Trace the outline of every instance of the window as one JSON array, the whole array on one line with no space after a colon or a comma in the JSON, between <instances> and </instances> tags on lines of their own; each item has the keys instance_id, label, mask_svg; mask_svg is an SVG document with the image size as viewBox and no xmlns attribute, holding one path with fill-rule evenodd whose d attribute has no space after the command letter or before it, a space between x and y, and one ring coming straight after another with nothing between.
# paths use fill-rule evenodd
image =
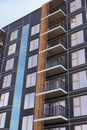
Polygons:
<instances>
[{"instance_id":1,"label":"window","mask_svg":"<svg viewBox=\"0 0 87 130\"><path fill-rule=\"evenodd\" d=\"M30 42L30 51L32 51L36 49L38 49L39 39L39 38L36 39Z\"/></svg>"},{"instance_id":2,"label":"window","mask_svg":"<svg viewBox=\"0 0 87 130\"><path fill-rule=\"evenodd\" d=\"M25 116L27 117L23 117L22 124L22 130L33 130L33 116Z\"/></svg>"},{"instance_id":3,"label":"window","mask_svg":"<svg viewBox=\"0 0 87 130\"><path fill-rule=\"evenodd\" d=\"M72 34L71 35L71 46L74 46L84 42L84 39L83 30L76 32Z\"/></svg>"},{"instance_id":4,"label":"window","mask_svg":"<svg viewBox=\"0 0 87 130\"><path fill-rule=\"evenodd\" d=\"M36 34L39 33L40 29L40 24L38 24L34 26L31 28L31 36Z\"/></svg>"},{"instance_id":5,"label":"window","mask_svg":"<svg viewBox=\"0 0 87 130\"><path fill-rule=\"evenodd\" d=\"M11 82L12 74L5 76L3 80L3 86L1 87L5 88L10 86L11 84Z\"/></svg>"},{"instance_id":6,"label":"window","mask_svg":"<svg viewBox=\"0 0 87 130\"><path fill-rule=\"evenodd\" d=\"M3 107L8 105L9 93L8 91L7 93L1 94L0 97L0 107Z\"/></svg>"},{"instance_id":7,"label":"window","mask_svg":"<svg viewBox=\"0 0 87 130\"><path fill-rule=\"evenodd\" d=\"M10 55L14 53L15 53L16 47L16 43L14 44L9 46L8 51L8 55Z\"/></svg>"},{"instance_id":8,"label":"window","mask_svg":"<svg viewBox=\"0 0 87 130\"><path fill-rule=\"evenodd\" d=\"M6 113L0 113L0 128L4 128L5 127L5 123Z\"/></svg>"},{"instance_id":9,"label":"window","mask_svg":"<svg viewBox=\"0 0 87 130\"><path fill-rule=\"evenodd\" d=\"M81 97L76 97L73 99L74 111L74 116L78 116L87 115L87 99L86 101L87 97L87 96L79 96Z\"/></svg>"},{"instance_id":10,"label":"window","mask_svg":"<svg viewBox=\"0 0 87 130\"><path fill-rule=\"evenodd\" d=\"M82 24L83 22L82 17L82 13L77 15L76 15L72 17L71 16L70 22L71 20L71 28L73 28Z\"/></svg>"},{"instance_id":11,"label":"window","mask_svg":"<svg viewBox=\"0 0 87 130\"><path fill-rule=\"evenodd\" d=\"M82 4L81 6L81 0L73 0L70 4L70 12L72 12L80 8L81 8Z\"/></svg>"},{"instance_id":12,"label":"window","mask_svg":"<svg viewBox=\"0 0 87 130\"><path fill-rule=\"evenodd\" d=\"M28 68L31 68L37 66L37 60L38 56L36 55L29 57L28 62Z\"/></svg>"},{"instance_id":13,"label":"window","mask_svg":"<svg viewBox=\"0 0 87 130\"><path fill-rule=\"evenodd\" d=\"M24 105L24 109L33 108L34 106L34 101L35 93L29 93L31 94L26 94L25 97Z\"/></svg>"},{"instance_id":14,"label":"window","mask_svg":"<svg viewBox=\"0 0 87 130\"><path fill-rule=\"evenodd\" d=\"M14 62L14 58L9 60L6 62L6 70L5 68L6 71L12 69L13 69Z\"/></svg>"},{"instance_id":15,"label":"window","mask_svg":"<svg viewBox=\"0 0 87 130\"><path fill-rule=\"evenodd\" d=\"M18 35L18 30L17 30L13 32L12 32L10 37L10 41L15 40L13 39L17 39Z\"/></svg>"},{"instance_id":16,"label":"window","mask_svg":"<svg viewBox=\"0 0 87 130\"><path fill-rule=\"evenodd\" d=\"M73 85L73 90L79 89L82 88L87 87L87 74L86 70L84 71L80 71L82 72L75 73L72 75Z\"/></svg>"},{"instance_id":17,"label":"window","mask_svg":"<svg viewBox=\"0 0 87 130\"><path fill-rule=\"evenodd\" d=\"M86 63L85 62L85 50L83 49L72 53L72 67Z\"/></svg>"},{"instance_id":18,"label":"window","mask_svg":"<svg viewBox=\"0 0 87 130\"><path fill-rule=\"evenodd\" d=\"M87 124L82 124L84 125L75 125L74 130L87 130Z\"/></svg>"},{"instance_id":19,"label":"window","mask_svg":"<svg viewBox=\"0 0 87 130\"><path fill-rule=\"evenodd\" d=\"M28 75L27 75L26 88L33 86L35 86L36 82L36 73L32 73Z\"/></svg>"}]
</instances>

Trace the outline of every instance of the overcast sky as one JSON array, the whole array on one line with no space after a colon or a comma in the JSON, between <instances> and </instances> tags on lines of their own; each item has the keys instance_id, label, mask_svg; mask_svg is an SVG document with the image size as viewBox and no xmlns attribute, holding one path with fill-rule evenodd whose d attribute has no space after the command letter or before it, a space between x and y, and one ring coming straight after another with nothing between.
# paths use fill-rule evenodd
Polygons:
<instances>
[{"instance_id":1,"label":"overcast sky","mask_svg":"<svg viewBox=\"0 0 87 130\"><path fill-rule=\"evenodd\" d=\"M41 7L41 5L49 1L50 0L0 0L0 28L1 28L18 19L31 12L40 7Z\"/></svg>"}]
</instances>

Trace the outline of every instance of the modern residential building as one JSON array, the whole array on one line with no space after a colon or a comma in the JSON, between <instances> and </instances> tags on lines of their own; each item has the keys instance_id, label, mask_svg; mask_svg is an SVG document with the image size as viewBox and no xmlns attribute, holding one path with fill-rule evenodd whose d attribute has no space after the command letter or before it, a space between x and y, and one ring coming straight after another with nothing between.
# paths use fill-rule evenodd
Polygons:
<instances>
[{"instance_id":1,"label":"modern residential building","mask_svg":"<svg viewBox=\"0 0 87 130\"><path fill-rule=\"evenodd\" d=\"M0 130L87 130L87 0L51 0L40 8L18 20L8 25L2 29L0 29Z\"/></svg>"}]
</instances>

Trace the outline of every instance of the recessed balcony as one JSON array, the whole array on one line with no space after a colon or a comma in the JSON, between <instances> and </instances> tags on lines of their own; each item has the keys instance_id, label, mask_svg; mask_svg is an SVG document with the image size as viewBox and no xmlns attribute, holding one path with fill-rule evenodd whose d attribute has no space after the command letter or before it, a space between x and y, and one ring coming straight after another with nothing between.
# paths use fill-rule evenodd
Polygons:
<instances>
[{"instance_id":1,"label":"recessed balcony","mask_svg":"<svg viewBox=\"0 0 87 130\"><path fill-rule=\"evenodd\" d=\"M48 43L47 48L45 50L38 52L40 53L47 52L47 57L50 57L60 53L62 53L66 51L66 40L65 42L63 38L59 39L55 39L49 42Z\"/></svg>"},{"instance_id":2,"label":"recessed balcony","mask_svg":"<svg viewBox=\"0 0 87 130\"><path fill-rule=\"evenodd\" d=\"M2 29L0 29L0 35L6 34L4 33L6 32Z\"/></svg>"},{"instance_id":3,"label":"recessed balcony","mask_svg":"<svg viewBox=\"0 0 87 130\"><path fill-rule=\"evenodd\" d=\"M48 77L59 74L63 73L67 71L66 66L66 64L64 60L62 59L54 59L52 60L47 62L46 69L44 70L39 71L38 73L42 73L45 72L46 73L46 77Z\"/></svg>"},{"instance_id":4,"label":"recessed balcony","mask_svg":"<svg viewBox=\"0 0 87 130\"><path fill-rule=\"evenodd\" d=\"M57 105L54 106L52 107L53 106L49 107L45 107L43 111L41 109L42 113L40 113L40 109L38 112L40 119L39 117L39 119L35 119L34 122L39 122L44 121L44 124L58 123L67 121L68 120L67 115L67 110L64 106L60 105L59 106ZM41 118L40 116L40 114L42 116Z\"/></svg>"},{"instance_id":5,"label":"recessed balcony","mask_svg":"<svg viewBox=\"0 0 87 130\"><path fill-rule=\"evenodd\" d=\"M49 26L46 32L42 33L41 36L44 35L48 35L48 40L50 40L54 38L62 35L66 33L65 25L66 27L65 21L60 21L62 22L57 21L59 22L55 23L54 24Z\"/></svg>"},{"instance_id":6,"label":"recessed balcony","mask_svg":"<svg viewBox=\"0 0 87 130\"><path fill-rule=\"evenodd\" d=\"M53 98L63 96L67 94L66 90L66 86L65 79L63 78L59 79L58 79L47 81L45 85L44 90L42 93L36 94L36 96L43 95L45 95L45 99Z\"/></svg>"},{"instance_id":7,"label":"recessed balcony","mask_svg":"<svg viewBox=\"0 0 87 130\"><path fill-rule=\"evenodd\" d=\"M49 8L50 10L57 7L58 6L59 6L65 2L67 0L51 0L49 3Z\"/></svg>"}]
</instances>

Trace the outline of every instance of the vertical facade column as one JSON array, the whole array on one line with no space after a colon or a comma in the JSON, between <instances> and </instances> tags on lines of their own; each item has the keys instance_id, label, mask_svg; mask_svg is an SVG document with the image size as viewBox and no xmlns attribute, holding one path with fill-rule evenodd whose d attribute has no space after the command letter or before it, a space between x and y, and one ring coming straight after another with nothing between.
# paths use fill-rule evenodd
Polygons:
<instances>
[{"instance_id":1,"label":"vertical facade column","mask_svg":"<svg viewBox=\"0 0 87 130\"><path fill-rule=\"evenodd\" d=\"M27 25L25 25L22 30L21 42L20 47L19 57L18 64L16 79L15 88L13 102L11 117L10 124L10 129L8 130L18 130L19 124L20 112L21 104L22 96L23 84L24 76L25 66L26 60L27 48L28 40L29 28L29 24Z\"/></svg>"}]
</instances>

